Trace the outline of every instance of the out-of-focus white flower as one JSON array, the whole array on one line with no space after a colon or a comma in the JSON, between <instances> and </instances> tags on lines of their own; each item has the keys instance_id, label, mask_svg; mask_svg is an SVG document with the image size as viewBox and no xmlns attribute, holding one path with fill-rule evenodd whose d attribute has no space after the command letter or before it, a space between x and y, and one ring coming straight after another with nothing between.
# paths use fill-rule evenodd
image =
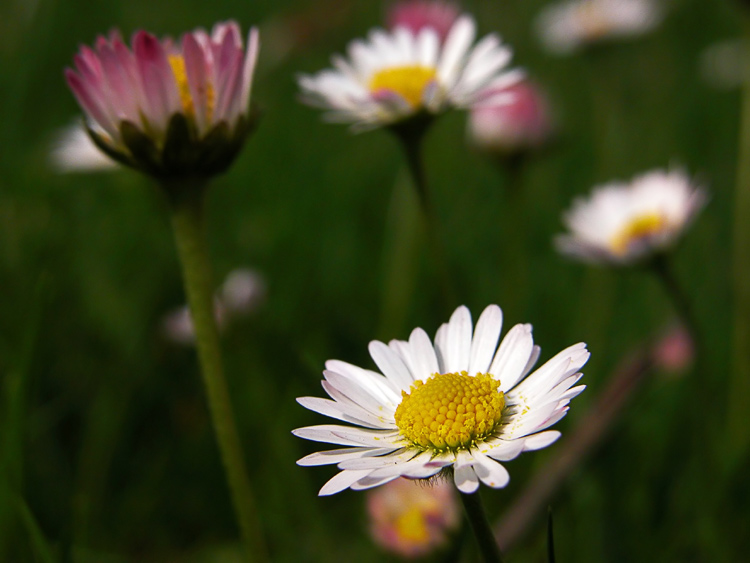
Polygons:
<instances>
[{"instance_id":1,"label":"out-of-focus white flower","mask_svg":"<svg viewBox=\"0 0 750 563\"><path fill-rule=\"evenodd\" d=\"M543 44L549 51L559 54L569 54L588 44L611 39L615 39L644 34L658 25L663 20L663 10L656 0L567 0L546 6L536 20L536 31Z\"/></svg>"},{"instance_id":2,"label":"out-of-focus white flower","mask_svg":"<svg viewBox=\"0 0 750 563\"><path fill-rule=\"evenodd\" d=\"M168 312L162 319L162 332L165 338L172 343L184 346L195 346L195 332L189 307L186 305ZM214 299L214 315L219 331L223 331L226 326L226 315L223 305L219 299Z\"/></svg>"},{"instance_id":3,"label":"out-of-focus white flower","mask_svg":"<svg viewBox=\"0 0 750 563\"><path fill-rule=\"evenodd\" d=\"M743 61L746 55L745 46L741 39L732 39L713 44L703 50L700 56L699 63L700 74L707 84L719 89L733 89L741 86L743 82Z\"/></svg>"},{"instance_id":4,"label":"out-of-focus white flower","mask_svg":"<svg viewBox=\"0 0 750 563\"><path fill-rule=\"evenodd\" d=\"M376 29L370 32L368 40L355 40L349 44L348 57L334 56L332 61L335 68L322 71L313 76L304 75L299 78L303 102L328 110L326 117L330 121L352 123L355 130L363 130L397 123L418 115L436 115L453 107L466 108L476 102L480 92L487 87L500 88L508 86L520 78L521 72L505 70L512 57L510 49L501 43L499 36L490 34L474 46L475 21L465 14L457 19L442 44L437 31L430 27L423 27L417 34L402 26L390 31Z\"/></svg>"},{"instance_id":5,"label":"out-of-focus white flower","mask_svg":"<svg viewBox=\"0 0 750 563\"><path fill-rule=\"evenodd\" d=\"M388 9L386 23L391 30L401 26L407 29L414 35L418 35L424 28L431 28L436 32L440 41L444 41L453 25L460 15L460 10L456 4L449 2L422 0L407 0L392 4Z\"/></svg>"},{"instance_id":6,"label":"out-of-focus white flower","mask_svg":"<svg viewBox=\"0 0 750 563\"><path fill-rule=\"evenodd\" d=\"M88 172L118 169L118 164L99 149L89 137L81 123L78 122L64 128L59 131L55 137L50 154L50 162L56 170L63 173L78 172Z\"/></svg>"},{"instance_id":7,"label":"out-of-focus white flower","mask_svg":"<svg viewBox=\"0 0 750 563\"><path fill-rule=\"evenodd\" d=\"M235 158L251 128L249 101L259 42L257 29L250 30L246 52L237 22L216 24L211 35L201 29L184 34L179 42L167 37L161 40L144 31L134 33L131 51L117 32L97 39L94 49L83 45L74 59L75 70L67 68L65 74L68 83L85 114L90 134L100 149L119 162L161 178L186 176L206 177L223 172Z\"/></svg>"},{"instance_id":8,"label":"out-of-focus white flower","mask_svg":"<svg viewBox=\"0 0 750 563\"><path fill-rule=\"evenodd\" d=\"M220 298L226 311L229 316L243 316L252 312L262 303L266 295L266 283L262 275L252 269L240 268L230 272L224 282L220 290Z\"/></svg>"},{"instance_id":9,"label":"out-of-focus white flower","mask_svg":"<svg viewBox=\"0 0 750 563\"><path fill-rule=\"evenodd\" d=\"M550 137L553 131L553 121L549 104L540 89L528 80L522 80L500 92L510 95L502 103L487 104L480 102L471 108L468 124L468 136L471 143L481 150L490 154L507 155L534 149L543 145ZM497 98L495 90L484 94L489 98Z\"/></svg>"},{"instance_id":10,"label":"out-of-focus white flower","mask_svg":"<svg viewBox=\"0 0 750 563\"><path fill-rule=\"evenodd\" d=\"M424 556L445 545L451 532L460 525L461 515L454 489L448 481L440 480L428 484L403 478L399 478L381 487L368 491L367 504L370 531L375 542L384 549L405 558L414 558Z\"/></svg>"},{"instance_id":11,"label":"out-of-focus white flower","mask_svg":"<svg viewBox=\"0 0 750 563\"><path fill-rule=\"evenodd\" d=\"M567 414L569 401L586 387L576 385L589 354L583 342L566 348L531 374L541 349L534 345L530 325L516 324L498 346L502 323L502 311L493 304L485 309L474 328L468 308L461 306L437 332L433 343L421 328L414 329L408 341L370 342L369 351L381 373L334 360L327 361L322 386L333 400L314 397L298 398L298 402L308 409L354 425L322 425L296 429L293 434L306 439L346 446L342 448L310 454L297 462L304 466L335 464L342 470L321 488L319 495L335 494L347 488L362 490L382 485L402 476L414 479L428 478L447 468L452 468L455 485L464 494L476 492L480 481L493 488L504 488L511 478L501 462L513 459L523 452L547 447L561 436L558 431L546 430Z\"/></svg>"},{"instance_id":12,"label":"out-of-focus white flower","mask_svg":"<svg viewBox=\"0 0 750 563\"><path fill-rule=\"evenodd\" d=\"M248 268L239 268L230 272L214 297L214 314L218 329L223 332L230 324L232 320L249 315L257 309L265 299L267 290L265 280L261 274ZM195 333L189 309L186 304L166 314L162 321L163 334L167 340L177 344L191 346L195 344Z\"/></svg>"},{"instance_id":13,"label":"out-of-focus white flower","mask_svg":"<svg viewBox=\"0 0 750 563\"><path fill-rule=\"evenodd\" d=\"M670 248L708 199L704 190L695 186L683 170L662 171L656 170L636 177L629 183L616 182L595 188L590 198L576 198L572 207L564 216L564 221L571 233L558 236L555 240L557 248L563 253L586 261L616 264L629 264Z\"/></svg>"}]
</instances>

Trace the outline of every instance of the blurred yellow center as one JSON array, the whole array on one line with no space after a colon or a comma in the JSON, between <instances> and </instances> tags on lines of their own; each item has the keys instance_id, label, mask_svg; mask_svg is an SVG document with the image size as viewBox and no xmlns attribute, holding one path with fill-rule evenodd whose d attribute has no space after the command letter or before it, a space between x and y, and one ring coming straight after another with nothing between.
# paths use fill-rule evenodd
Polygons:
<instances>
[{"instance_id":1,"label":"blurred yellow center","mask_svg":"<svg viewBox=\"0 0 750 563\"><path fill-rule=\"evenodd\" d=\"M419 506L415 506L405 511L397 518L395 523L396 531L401 540L405 542L421 545L426 544L430 538L428 528L425 520L425 516Z\"/></svg>"},{"instance_id":2,"label":"blurred yellow center","mask_svg":"<svg viewBox=\"0 0 750 563\"><path fill-rule=\"evenodd\" d=\"M611 245L614 254L623 255L627 253L631 245L656 234L664 230L667 223L663 215L656 213L648 213L637 217L632 220L618 233L612 238Z\"/></svg>"},{"instance_id":3,"label":"blurred yellow center","mask_svg":"<svg viewBox=\"0 0 750 563\"><path fill-rule=\"evenodd\" d=\"M421 106L425 87L435 79L436 75L435 69L418 65L409 65L384 69L374 74L370 80L369 87L370 91L376 94L385 91L395 93L407 101L410 106L415 109Z\"/></svg>"},{"instance_id":4,"label":"blurred yellow center","mask_svg":"<svg viewBox=\"0 0 750 563\"><path fill-rule=\"evenodd\" d=\"M501 421L505 401L503 392L499 390L500 382L488 374L478 374L471 376L464 371L460 373L435 374L424 382L418 381L413 384L408 393L402 390L402 400L395 412L395 420L402 436L420 449L440 452L466 449L490 436Z\"/></svg>"},{"instance_id":5,"label":"blurred yellow center","mask_svg":"<svg viewBox=\"0 0 750 563\"><path fill-rule=\"evenodd\" d=\"M195 109L186 72L186 66L183 56L179 55L170 55L168 59L173 72L185 115L194 118L195 116ZM215 93L211 84L207 82L206 87L206 121L210 123L215 103Z\"/></svg>"}]
</instances>

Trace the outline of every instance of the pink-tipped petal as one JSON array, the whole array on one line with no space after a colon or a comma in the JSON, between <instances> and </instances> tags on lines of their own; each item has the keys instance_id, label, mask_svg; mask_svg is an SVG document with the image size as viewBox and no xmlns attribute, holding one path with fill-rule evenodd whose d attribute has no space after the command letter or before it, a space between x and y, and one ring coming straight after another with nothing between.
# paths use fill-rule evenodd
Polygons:
<instances>
[{"instance_id":1,"label":"pink-tipped petal","mask_svg":"<svg viewBox=\"0 0 750 563\"><path fill-rule=\"evenodd\" d=\"M253 78L260 46L259 41L259 31L254 27L249 31L247 43L247 51L243 70L242 85L239 107L239 112L243 113L247 111L250 100Z\"/></svg>"},{"instance_id":2,"label":"pink-tipped petal","mask_svg":"<svg viewBox=\"0 0 750 563\"><path fill-rule=\"evenodd\" d=\"M152 35L146 32L141 31L136 33L133 46L136 62L145 92L145 96L148 107L146 112L153 126L163 130L170 116L181 109L179 96L173 72L161 43Z\"/></svg>"},{"instance_id":3,"label":"pink-tipped petal","mask_svg":"<svg viewBox=\"0 0 750 563\"><path fill-rule=\"evenodd\" d=\"M71 69L65 69L65 77L69 86L74 94L77 100L89 118L96 122L113 137L117 134L117 128L104 107L103 108L101 102L88 86L86 82L76 73Z\"/></svg>"},{"instance_id":4,"label":"pink-tipped petal","mask_svg":"<svg viewBox=\"0 0 750 563\"><path fill-rule=\"evenodd\" d=\"M200 133L205 133L210 125L208 111L210 82L206 60L206 52L195 37L191 34L186 34L183 38L182 43L186 74L195 112L197 126Z\"/></svg>"}]
</instances>

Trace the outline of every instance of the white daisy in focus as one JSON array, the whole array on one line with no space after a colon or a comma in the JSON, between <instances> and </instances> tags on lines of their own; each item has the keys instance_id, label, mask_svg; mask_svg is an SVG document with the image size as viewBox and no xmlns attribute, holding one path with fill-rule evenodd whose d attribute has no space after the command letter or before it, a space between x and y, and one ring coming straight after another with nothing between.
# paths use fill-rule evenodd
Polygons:
<instances>
[{"instance_id":1,"label":"white daisy in focus","mask_svg":"<svg viewBox=\"0 0 750 563\"><path fill-rule=\"evenodd\" d=\"M407 341L370 342L369 351L381 373L336 360L327 361L322 386L332 399L301 397L297 401L308 409L355 425L327 425L306 427L292 431L296 436L347 447L310 454L297 462L304 466L335 464L342 470L321 488L319 495L330 495L346 489L361 490L384 484L401 476L416 479L428 478L447 468L452 468L455 485L463 493L474 493L481 482L493 488L503 488L509 481L509 473L500 463L516 458L521 452L543 448L554 442L561 433L546 429L566 415L569 401L583 390L585 386L573 387L583 374L578 372L590 356L584 344L579 343L564 350L527 377L539 356L540 348L533 344L531 324L519 324L512 328L498 346L503 314L497 305L491 305L484 310L474 330L469 310L463 306L456 310L449 321L438 330L433 344L424 330L416 328Z\"/></svg>"},{"instance_id":2,"label":"white daisy in focus","mask_svg":"<svg viewBox=\"0 0 750 563\"><path fill-rule=\"evenodd\" d=\"M706 192L701 188L694 186L685 172L680 170L666 171L657 170L636 177L629 183L612 183L595 189L590 198L577 198L572 207L564 216L564 222L571 233L558 236L555 240L559 252L587 261L617 264L631 264L671 247L707 200Z\"/></svg>"},{"instance_id":3,"label":"white daisy in focus","mask_svg":"<svg viewBox=\"0 0 750 563\"><path fill-rule=\"evenodd\" d=\"M569 54L589 44L605 40L641 35L656 27L663 18L663 11L656 0L567 0L560 3L548 5L539 15L536 22L536 31L545 47L551 52L559 54Z\"/></svg>"},{"instance_id":4,"label":"white daisy in focus","mask_svg":"<svg viewBox=\"0 0 750 563\"><path fill-rule=\"evenodd\" d=\"M355 40L348 46L348 59L337 55L332 58L334 69L327 69L312 76L304 75L299 78L303 102L328 110L326 119L337 122L353 123L356 130L364 130L397 123L416 115L436 115L452 107L464 108L472 105L484 89L489 87L500 88L509 86L522 76L519 70L506 70L512 56L511 49L502 44L499 35L490 34L474 46L475 22L470 16L464 15L456 19L443 43L434 27L424 27L417 32L401 25L390 31L379 29L371 31L367 40Z\"/></svg>"},{"instance_id":5,"label":"white daisy in focus","mask_svg":"<svg viewBox=\"0 0 750 563\"><path fill-rule=\"evenodd\" d=\"M60 130L55 137L50 155L50 162L57 171L62 173L85 172L112 170L120 167L116 162L106 155L94 144L81 123L77 122Z\"/></svg>"}]
</instances>

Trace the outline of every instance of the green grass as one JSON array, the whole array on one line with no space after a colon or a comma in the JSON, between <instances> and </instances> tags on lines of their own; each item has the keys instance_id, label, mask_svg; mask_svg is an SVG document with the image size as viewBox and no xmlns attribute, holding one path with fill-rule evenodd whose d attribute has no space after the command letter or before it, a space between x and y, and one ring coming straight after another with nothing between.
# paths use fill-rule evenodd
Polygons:
<instances>
[{"instance_id":1,"label":"green grass","mask_svg":"<svg viewBox=\"0 0 750 563\"><path fill-rule=\"evenodd\" d=\"M532 20L544 1L465 2L479 18L481 33L497 30L516 48L516 60L548 90L562 123L559 143L530 163L518 199L510 198L498 169L465 146L464 116L456 112L441 119L427 137L426 166L461 302L445 309L427 252L414 268L416 290L398 319L384 321L381 306L395 230L410 235L397 221L405 170L396 142L382 131L352 136L343 126L322 124L319 112L298 104L295 74L322 69L331 54L381 21L381 5L350 2L333 12L319 2L167 1L94 3L39 1L8 0L0 8L0 456L0 561L230 561L237 556L237 531L207 413L194 352L165 343L160 332L161 316L184 301L165 205L150 182L130 171L61 176L48 166L47 154L54 132L80 113L61 75L79 46L115 25L127 35L138 27L171 34L233 16L244 25L260 24L263 44L254 97L264 111L260 126L229 173L215 181L209 200L209 239L218 280L238 265L261 270L270 288L265 306L225 334L226 372L273 561L381 561L387 558L368 539L362 494L348 491L327 499L315 496L334 468L298 468L293 461L318 447L290 435L291 428L325 421L294 403L298 395L318 395L323 362L332 357L371 367L366 345L373 337L403 338L417 325L432 334L455 306L465 302L476 315L490 302L504 307L507 327L518 322L532 322L544 360L567 345L584 339L593 353L584 376L588 388L558 427L565 434L593 401L625 354L671 321L671 309L656 281L643 272L595 270L560 258L550 243L562 229L560 215L575 195L588 193L594 184L679 162L708 185L712 199L674 256L675 270L692 299L707 340L703 368L676 380L655 373L639 391L607 440L568 480L553 501L557 561L736 561L746 559L750 500L748 456L732 459L723 447L730 350L729 260L739 93L713 90L699 79L697 56L711 42L739 35L738 8L729 2L676 1L657 32L588 57L554 58L543 52L531 33ZM509 463L510 487L485 494L491 516L498 516L559 445ZM262 33L293 17L323 31L272 64L274 48L284 38ZM534 529L508 556L509 561L544 561L545 514ZM518 245L522 246L525 285L518 287ZM596 110L608 114L604 143Z\"/></svg>"}]
</instances>

